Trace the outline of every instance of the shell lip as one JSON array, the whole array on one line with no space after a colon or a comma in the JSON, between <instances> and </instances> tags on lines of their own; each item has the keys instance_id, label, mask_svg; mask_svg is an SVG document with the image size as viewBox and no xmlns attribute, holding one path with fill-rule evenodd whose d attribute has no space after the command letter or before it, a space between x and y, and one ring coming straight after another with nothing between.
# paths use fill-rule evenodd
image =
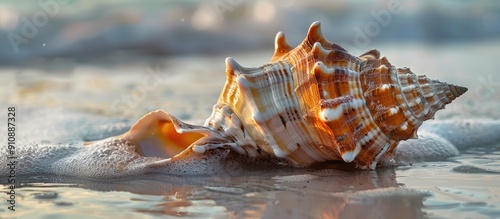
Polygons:
<instances>
[{"instance_id":1,"label":"shell lip","mask_svg":"<svg viewBox=\"0 0 500 219\"><path fill-rule=\"evenodd\" d=\"M182 159L187 159L203 153L204 152L193 150L193 146L201 139L211 134L210 130L203 126L192 125L181 121L162 110L158 110L147 114L140 119L124 134L116 137L115 138L123 140L135 146L135 151L141 156L148 157L165 158L161 161L172 161Z\"/></svg>"}]
</instances>

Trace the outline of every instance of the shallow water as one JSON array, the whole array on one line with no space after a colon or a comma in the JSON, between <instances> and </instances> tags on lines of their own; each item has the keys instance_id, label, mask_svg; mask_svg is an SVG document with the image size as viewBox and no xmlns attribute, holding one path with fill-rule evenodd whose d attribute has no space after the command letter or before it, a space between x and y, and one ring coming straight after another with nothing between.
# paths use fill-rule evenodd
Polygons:
<instances>
[{"instance_id":1,"label":"shallow water","mask_svg":"<svg viewBox=\"0 0 500 219\"><path fill-rule=\"evenodd\" d=\"M439 161L413 162L395 167L380 168L375 171L356 170L349 166L333 163L301 169L249 164L221 166L218 173L199 176L187 176L154 174L140 175L125 171L119 178L103 179L86 177L85 170L73 174L79 177L40 174L16 175L16 212L8 210L7 202L1 201L0 218L102 218L115 217L146 218L166 217L211 218L250 217L261 218L500 218L500 141L491 145L474 145L460 149L460 156ZM0 76L13 82L3 84L0 109L5 110L12 104L17 108L17 145L38 154L38 158L46 156L67 156L60 153L51 154L44 146L67 147L72 150L58 150L70 154L82 141L91 141L122 133L141 116L154 109L164 109L182 119L201 120L208 117L224 82L224 57L189 57L137 60L117 65L80 65L57 72L47 72L34 68L1 70ZM434 48L424 48L411 44L396 46L376 46L394 65L411 67L414 72L444 81L469 87L470 91L437 114L437 119L499 119L500 79L495 74L498 51L491 47L500 47L498 41L457 46L453 45ZM234 55L243 66L255 66L266 62L271 51ZM6 174L2 173L0 179L3 185L2 193L9 192ZM142 80L153 75L161 78L155 83ZM43 168L54 168L49 161ZM95 170L106 169L106 166L95 166ZM90 156L88 160L93 162L99 160ZM1 121L7 120L2 112ZM467 137L455 144L466 141ZM0 143L5 144L3 137Z\"/></svg>"}]
</instances>

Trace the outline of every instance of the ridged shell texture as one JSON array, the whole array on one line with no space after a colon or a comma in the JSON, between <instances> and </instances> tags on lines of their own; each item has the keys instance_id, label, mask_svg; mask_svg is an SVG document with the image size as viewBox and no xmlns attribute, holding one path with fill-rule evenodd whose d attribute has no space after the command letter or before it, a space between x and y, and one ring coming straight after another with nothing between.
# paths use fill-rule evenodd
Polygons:
<instances>
[{"instance_id":1,"label":"ridged shell texture","mask_svg":"<svg viewBox=\"0 0 500 219\"><path fill-rule=\"evenodd\" d=\"M374 49L358 57L350 54L342 47L325 39L322 34L319 22L315 22L311 26L305 39L295 49L288 44L283 33L278 33L276 37L276 47L270 63L256 68L242 67L231 58L226 58L226 83L212 114L205 125L221 131L238 143L233 149L251 156L267 155L285 159L298 166L330 160L342 160L355 163L357 167L374 169L378 161L392 153L399 142L406 139L417 138L417 130L423 121L433 118L435 113L467 90L466 88L432 80L423 75L416 75L408 68L396 68L384 57L380 58L380 53ZM197 145L198 149L202 147L210 149L208 145Z\"/></svg>"}]
</instances>

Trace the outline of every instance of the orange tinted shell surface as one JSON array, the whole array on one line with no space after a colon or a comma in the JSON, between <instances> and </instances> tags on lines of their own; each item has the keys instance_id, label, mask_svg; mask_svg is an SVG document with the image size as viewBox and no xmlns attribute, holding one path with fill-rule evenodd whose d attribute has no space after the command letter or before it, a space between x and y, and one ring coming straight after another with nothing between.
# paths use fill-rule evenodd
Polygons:
<instances>
[{"instance_id":1,"label":"orange tinted shell surface","mask_svg":"<svg viewBox=\"0 0 500 219\"><path fill-rule=\"evenodd\" d=\"M342 160L355 163L357 167L374 169L378 161L391 154L399 141L417 137L417 130L424 120L433 118L435 113L467 90L466 88L432 80L423 75L417 76L407 68L396 68L376 50L371 50L359 57L351 55L342 47L330 42L323 37L319 22L315 22L311 26L305 39L294 49L287 42L283 33L278 33L276 37L276 48L270 63L256 68L242 67L231 58L226 59L226 83L212 114L204 124L212 129L222 131L236 142L244 142L231 147L241 153L257 156L264 154L287 160L296 165L301 166L329 160ZM193 150L202 148L209 149L214 147L198 144Z\"/></svg>"}]
</instances>

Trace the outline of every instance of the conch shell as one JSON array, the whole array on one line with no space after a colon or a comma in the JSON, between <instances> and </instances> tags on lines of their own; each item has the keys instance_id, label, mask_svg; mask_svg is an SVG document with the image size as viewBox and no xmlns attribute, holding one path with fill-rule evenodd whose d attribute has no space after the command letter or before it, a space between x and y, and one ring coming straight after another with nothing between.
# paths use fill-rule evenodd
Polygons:
<instances>
[{"instance_id":1,"label":"conch shell","mask_svg":"<svg viewBox=\"0 0 500 219\"><path fill-rule=\"evenodd\" d=\"M349 163L354 162L357 167L374 169L380 160L390 156L400 141L417 137L417 130L424 121L433 118L435 113L456 98L466 92L467 88L432 80L423 75L416 75L408 68L396 68L374 48L358 57L349 54L344 48L325 39L321 32L320 23L315 21L311 26L305 39L295 49L288 44L283 33L278 33L276 37L276 47L270 63L254 68L241 67L233 58L226 58L226 83L210 117L206 121L204 125L190 125L161 110L149 113L142 118L126 133L118 137L135 144L140 155L164 157L171 161L195 158L210 150L217 149L228 149L250 157L281 160L285 160L296 166L306 166L313 163L334 160L342 160Z\"/></svg>"}]
</instances>

